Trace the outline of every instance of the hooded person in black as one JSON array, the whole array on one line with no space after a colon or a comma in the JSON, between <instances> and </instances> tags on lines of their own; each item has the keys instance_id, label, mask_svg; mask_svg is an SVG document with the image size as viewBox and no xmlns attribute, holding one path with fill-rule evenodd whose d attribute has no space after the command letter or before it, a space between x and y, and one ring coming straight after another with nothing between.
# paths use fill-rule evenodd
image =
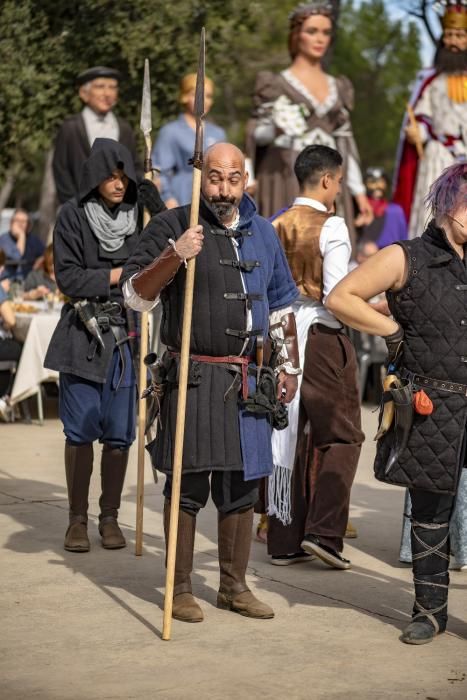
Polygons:
<instances>
[{"instance_id":1,"label":"hooded person in black","mask_svg":"<svg viewBox=\"0 0 467 700\"><path fill-rule=\"evenodd\" d=\"M60 373L60 414L66 438L65 462L70 510L70 523L65 538L65 550L79 552L88 551L90 547L87 531L88 492L93 463L93 443L96 439L103 444L101 464L102 494L100 500L99 529L104 547L114 549L125 546L125 541L117 522L117 518L130 447L135 437L136 384L130 344L135 340L135 315L125 311L121 292L118 285L123 265L135 248L140 232L144 205L154 215L165 208L154 185L147 181L137 186L132 156L126 147L110 139L96 139L82 170L79 199L66 202L61 209L54 230L54 261L57 284L60 290L69 300L63 307L61 317L50 343L44 365Z\"/></svg>"}]
</instances>

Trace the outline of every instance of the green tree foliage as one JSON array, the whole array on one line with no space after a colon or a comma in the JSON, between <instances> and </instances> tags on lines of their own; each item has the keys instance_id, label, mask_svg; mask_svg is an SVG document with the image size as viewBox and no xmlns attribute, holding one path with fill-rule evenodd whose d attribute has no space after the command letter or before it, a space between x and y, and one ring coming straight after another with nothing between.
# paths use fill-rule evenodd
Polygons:
<instances>
[{"instance_id":1,"label":"green tree foliage","mask_svg":"<svg viewBox=\"0 0 467 700\"><path fill-rule=\"evenodd\" d=\"M248 118L256 72L265 69L280 70L289 64L286 43L288 14L298 0L134 0L125 3L112 0L3 0L0 8L0 188L9 172L18 172L16 191L22 193L26 203L36 207L45 154L62 119L80 108L75 86L76 74L92 65L111 65L123 73L118 110L138 130L144 58L150 59L153 109L153 137L160 125L177 114L178 81L184 73L196 70L199 32L204 24L207 32L207 72L217 83L217 98L212 117L226 128L231 139L242 145L245 123ZM348 75L356 88L356 105L353 121L364 165L378 163L391 168L409 84L419 66L419 39L414 25L390 20L381 0L369 0L357 8L351 0L340 3L340 24L331 70Z\"/></svg>"},{"instance_id":2,"label":"green tree foliage","mask_svg":"<svg viewBox=\"0 0 467 700\"><path fill-rule=\"evenodd\" d=\"M73 3L68 0L4 0L0 5L0 144L0 187L8 169L18 172L16 191L38 191L44 156L62 119L80 108L80 103L76 93L75 80L77 73L93 65L111 65L123 73L118 110L137 129L139 122L144 58L150 58L152 89L154 136L160 124L177 114L178 80L185 72L196 71L200 29L206 26L208 53L208 71L218 82L229 81L235 72L238 48L254 35L254 12L249 9L249 0L178 0L172 3L161 0L133 0L129 4L112 0L83 0Z\"/></svg>"},{"instance_id":3,"label":"green tree foliage","mask_svg":"<svg viewBox=\"0 0 467 700\"><path fill-rule=\"evenodd\" d=\"M356 98L352 121L363 164L383 166L390 173L393 167L400 126L410 92L410 85L421 66L420 55L420 41L417 26L413 21L389 19L383 0L374 0L361 5L357 10L352 0L346 0L341 9L340 26L333 61L332 72L348 75L354 86Z\"/></svg>"},{"instance_id":4,"label":"green tree foliage","mask_svg":"<svg viewBox=\"0 0 467 700\"><path fill-rule=\"evenodd\" d=\"M42 13L35 13L33 3L7 0L1 4L0 17L0 183L10 173L30 173L35 162L50 142L50 134L55 124L60 118L62 112L57 101L60 89L55 68L55 57L60 55L61 39L50 35L47 19Z\"/></svg>"}]
</instances>

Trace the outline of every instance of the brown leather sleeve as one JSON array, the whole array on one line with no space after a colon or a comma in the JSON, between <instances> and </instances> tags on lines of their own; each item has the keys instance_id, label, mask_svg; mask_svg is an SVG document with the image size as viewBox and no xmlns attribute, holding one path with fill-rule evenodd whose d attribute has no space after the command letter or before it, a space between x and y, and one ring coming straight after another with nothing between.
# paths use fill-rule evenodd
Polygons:
<instances>
[{"instance_id":1,"label":"brown leather sleeve","mask_svg":"<svg viewBox=\"0 0 467 700\"><path fill-rule=\"evenodd\" d=\"M170 283L181 265L182 261L170 244L162 253L143 269L132 278L132 287L140 298L150 301L155 300L163 289Z\"/></svg>"},{"instance_id":2,"label":"brown leather sleeve","mask_svg":"<svg viewBox=\"0 0 467 700\"><path fill-rule=\"evenodd\" d=\"M287 349L288 359L294 368L300 368L298 345L297 332L295 318L295 314L291 312L282 317L282 321L285 343Z\"/></svg>"}]
</instances>

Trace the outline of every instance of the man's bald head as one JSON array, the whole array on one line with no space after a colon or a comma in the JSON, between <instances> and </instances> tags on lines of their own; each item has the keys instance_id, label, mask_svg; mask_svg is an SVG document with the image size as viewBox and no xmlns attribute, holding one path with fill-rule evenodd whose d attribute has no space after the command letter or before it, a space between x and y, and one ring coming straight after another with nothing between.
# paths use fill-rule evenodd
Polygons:
<instances>
[{"instance_id":1,"label":"man's bald head","mask_svg":"<svg viewBox=\"0 0 467 700\"><path fill-rule=\"evenodd\" d=\"M233 144L220 142L211 146L206 150L204 158L206 169L211 161L228 165L232 164L241 167L243 174L245 171L245 158L243 152L238 147Z\"/></svg>"},{"instance_id":2,"label":"man's bald head","mask_svg":"<svg viewBox=\"0 0 467 700\"><path fill-rule=\"evenodd\" d=\"M209 148L205 153L202 180L202 189L203 193L210 203L218 219L225 225L230 225L235 218L248 180L248 175L245 171L245 159L241 150L233 144L225 143L217 143Z\"/></svg>"}]
</instances>

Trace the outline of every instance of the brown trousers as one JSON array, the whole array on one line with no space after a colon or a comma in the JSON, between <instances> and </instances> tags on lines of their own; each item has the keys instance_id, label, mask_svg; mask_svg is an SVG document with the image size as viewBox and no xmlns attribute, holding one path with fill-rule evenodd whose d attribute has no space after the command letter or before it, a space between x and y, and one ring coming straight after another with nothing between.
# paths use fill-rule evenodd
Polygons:
<instances>
[{"instance_id":1,"label":"brown trousers","mask_svg":"<svg viewBox=\"0 0 467 700\"><path fill-rule=\"evenodd\" d=\"M357 363L355 351L349 338L343 332L315 323L309 329L305 354L300 400L297 452L292 481L292 523L286 527L275 517L269 518L268 539L268 553L273 556L298 552L305 533L319 536L321 542L341 552L348 519L351 487L355 476L362 443L365 437L361 429L360 401L357 380Z\"/></svg>"}]
</instances>

